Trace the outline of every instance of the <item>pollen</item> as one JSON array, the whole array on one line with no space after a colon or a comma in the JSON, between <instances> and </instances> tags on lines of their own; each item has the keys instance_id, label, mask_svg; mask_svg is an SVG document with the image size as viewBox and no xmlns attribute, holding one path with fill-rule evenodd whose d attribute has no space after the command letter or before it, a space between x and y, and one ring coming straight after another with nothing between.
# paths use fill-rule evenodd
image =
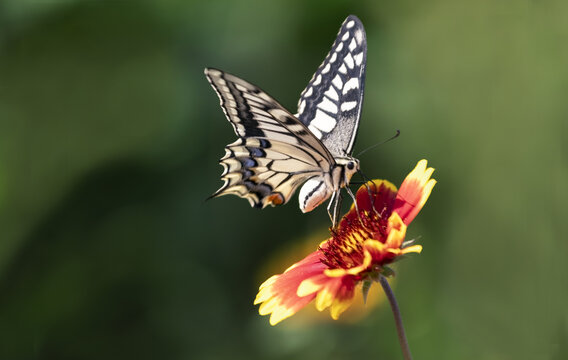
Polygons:
<instances>
[{"instance_id":1,"label":"pollen","mask_svg":"<svg viewBox=\"0 0 568 360\"><path fill-rule=\"evenodd\" d=\"M331 269L348 269L356 266L360 264L364 256L363 244L365 239L366 238L370 237L370 234L357 228L357 226L353 223L349 223L339 227L330 240L325 248L321 248L324 257L321 261Z\"/></svg>"},{"instance_id":2,"label":"pollen","mask_svg":"<svg viewBox=\"0 0 568 360\"><path fill-rule=\"evenodd\" d=\"M321 261L331 269L349 269L360 265L364 258L364 246L365 240L374 239L384 243L386 239L388 222L385 211L378 212L365 210L360 212L359 216L354 216L351 218L344 218L342 222L336 230L332 232L332 237L328 242L325 247L320 249L323 254Z\"/></svg>"}]
</instances>

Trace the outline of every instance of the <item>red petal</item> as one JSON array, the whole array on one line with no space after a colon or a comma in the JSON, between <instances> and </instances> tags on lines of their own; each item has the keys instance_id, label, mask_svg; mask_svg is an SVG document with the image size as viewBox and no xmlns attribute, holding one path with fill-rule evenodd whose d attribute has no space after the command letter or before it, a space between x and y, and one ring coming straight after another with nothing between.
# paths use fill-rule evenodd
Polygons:
<instances>
[{"instance_id":1,"label":"red petal","mask_svg":"<svg viewBox=\"0 0 568 360\"><path fill-rule=\"evenodd\" d=\"M436 182L434 179L429 179L434 169L432 168L427 168L427 160L420 160L414 170L406 177L398 192L394 205L394 209L400 216L405 224L408 225L415 217L424 205L426 202Z\"/></svg>"},{"instance_id":2,"label":"red petal","mask_svg":"<svg viewBox=\"0 0 568 360\"><path fill-rule=\"evenodd\" d=\"M397 192L395 185L385 180L375 179L377 180L370 181L360 187L356 194L356 201L360 212L364 216L365 212L369 213L373 212L373 207L380 214L386 218L390 217ZM348 213L343 218L340 224L344 222L348 224L359 218L358 217L354 206L352 206Z\"/></svg>"},{"instance_id":3,"label":"red petal","mask_svg":"<svg viewBox=\"0 0 568 360\"><path fill-rule=\"evenodd\" d=\"M327 267L320 260L322 255L319 250L312 253L302 260L289 268L283 273L272 277L262 284L255 300L255 304L263 303L259 310L263 314L272 314L269 322L273 325L292 315L301 309L316 297L318 292L301 297L297 295L297 290L299 286L304 280L316 277L321 276Z\"/></svg>"}]
</instances>

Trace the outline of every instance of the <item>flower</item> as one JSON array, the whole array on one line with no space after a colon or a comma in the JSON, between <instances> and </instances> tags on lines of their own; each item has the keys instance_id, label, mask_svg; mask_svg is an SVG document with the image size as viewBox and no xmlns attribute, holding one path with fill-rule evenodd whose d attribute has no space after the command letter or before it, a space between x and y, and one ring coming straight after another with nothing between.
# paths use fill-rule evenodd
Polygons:
<instances>
[{"instance_id":1,"label":"flower","mask_svg":"<svg viewBox=\"0 0 568 360\"><path fill-rule=\"evenodd\" d=\"M385 266L405 254L413 252L420 253L423 248L419 245L403 246L407 227L425 204L436 182L431 176L435 169L427 167L427 160L420 160L414 170L406 178L398 191L394 185L385 180L374 180L360 187L356 194L356 202L342 219L330 238L320 244L317 250L287 269L281 274L272 276L261 285L254 304L261 304L258 312L262 315L270 315L270 324L274 325L291 316L315 299L316 308L321 311L329 307L332 319L337 319L351 304L359 284L378 279L379 273L388 274L389 270Z\"/></svg>"},{"instance_id":2,"label":"flower","mask_svg":"<svg viewBox=\"0 0 568 360\"><path fill-rule=\"evenodd\" d=\"M306 306L302 310L286 321L287 328L292 329L302 328L306 326L329 323L331 321L340 321L341 323L350 324L356 323L365 317L377 307L381 305L387 300L383 292L377 291L370 291L367 295L362 291L356 291L352 305L341 316L338 320L334 320L325 312L320 312L313 306ZM314 245L329 237L329 228L322 228L311 232L310 230L309 235L295 240L295 241L283 243L278 246L278 250L274 252L271 256L266 257L259 267L258 272L255 277L260 284L271 275L280 273L289 266L314 251Z\"/></svg>"}]
</instances>

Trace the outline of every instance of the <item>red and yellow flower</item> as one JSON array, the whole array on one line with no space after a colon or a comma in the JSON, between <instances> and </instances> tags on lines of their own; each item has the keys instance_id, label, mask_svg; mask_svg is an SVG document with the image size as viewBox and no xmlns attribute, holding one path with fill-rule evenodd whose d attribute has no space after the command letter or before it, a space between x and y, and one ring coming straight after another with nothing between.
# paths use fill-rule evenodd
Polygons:
<instances>
[{"instance_id":1,"label":"red and yellow flower","mask_svg":"<svg viewBox=\"0 0 568 360\"><path fill-rule=\"evenodd\" d=\"M284 273L272 276L261 285L254 303L261 304L258 312L262 315L271 314L270 323L274 325L297 312L315 299L316 308L321 311L329 307L332 318L337 319L352 303L356 289L361 282L378 279L378 275L385 272L385 266L400 256L412 252L420 253L423 248L419 245L403 246L407 226L415 217L426 202L436 182L431 176L435 169L427 167L427 160L420 160L414 170L406 178L398 191L394 185L385 180L374 180L359 188L356 194L356 203L342 219L330 238L320 244L319 248L302 260L288 268Z\"/></svg>"}]
</instances>

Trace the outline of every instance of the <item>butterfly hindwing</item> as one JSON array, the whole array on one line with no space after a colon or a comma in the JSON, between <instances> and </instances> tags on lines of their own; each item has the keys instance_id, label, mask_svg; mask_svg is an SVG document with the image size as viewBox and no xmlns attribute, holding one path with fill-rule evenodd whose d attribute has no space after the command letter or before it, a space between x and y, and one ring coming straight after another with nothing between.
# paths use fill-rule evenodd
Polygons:
<instances>
[{"instance_id":1,"label":"butterfly hindwing","mask_svg":"<svg viewBox=\"0 0 568 360\"><path fill-rule=\"evenodd\" d=\"M214 69L205 69L205 74L218 95L223 109L235 132L241 138L226 147L226 155L219 161L224 168L222 178L226 183L212 196L219 196L227 194L235 194L248 200L252 206L261 207L286 203L297 187L310 178L329 171L335 162L330 153L316 137L296 118L286 110L274 99L257 87L233 75Z\"/></svg>"},{"instance_id":2,"label":"butterfly hindwing","mask_svg":"<svg viewBox=\"0 0 568 360\"><path fill-rule=\"evenodd\" d=\"M367 47L365 31L361 22L355 15L350 15L343 23L330 51L302 93L298 103L298 119L307 126L314 135L319 138L327 148L334 156L351 154L357 131L362 107L365 76L366 55Z\"/></svg>"}]
</instances>

